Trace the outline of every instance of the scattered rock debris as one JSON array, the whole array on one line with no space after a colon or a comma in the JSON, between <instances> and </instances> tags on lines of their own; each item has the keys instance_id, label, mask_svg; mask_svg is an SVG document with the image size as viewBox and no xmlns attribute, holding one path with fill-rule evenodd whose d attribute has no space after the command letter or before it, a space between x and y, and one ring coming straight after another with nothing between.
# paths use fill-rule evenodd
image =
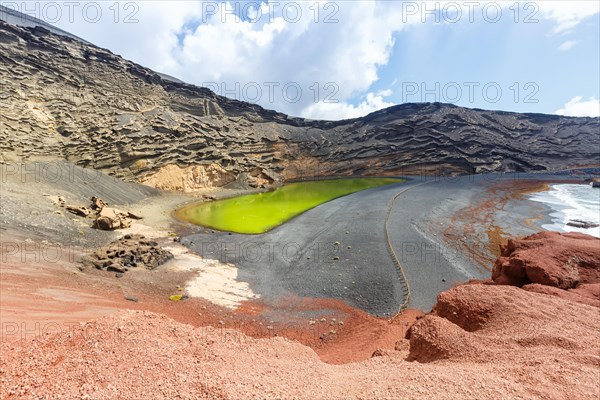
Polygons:
<instances>
[{"instance_id":1,"label":"scattered rock debris","mask_svg":"<svg viewBox=\"0 0 600 400\"><path fill-rule=\"evenodd\" d=\"M122 273L126 272L131 268L135 268L140 267L152 270L169 260L173 258L173 254L159 246L157 242L147 239L143 236L139 235L125 235L124 237L104 247L100 247L82 259L82 263L84 267L93 267L111 272Z\"/></svg>"}]
</instances>

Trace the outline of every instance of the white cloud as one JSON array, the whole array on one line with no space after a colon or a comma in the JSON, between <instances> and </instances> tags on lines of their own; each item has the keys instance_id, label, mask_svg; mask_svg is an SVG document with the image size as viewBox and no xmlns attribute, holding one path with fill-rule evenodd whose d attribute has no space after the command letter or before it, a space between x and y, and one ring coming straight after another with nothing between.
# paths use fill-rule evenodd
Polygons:
<instances>
[{"instance_id":1,"label":"white cloud","mask_svg":"<svg viewBox=\"0 0 600 400\"><path fill-rule=\"evenodd\" d=\"M555 21L556 25L554 29L554 33L563 33L571 29L583 21L583 20L600 12L600 2L594 0L592 1L543 1L532 3L539 7L540 15L544 18Z\"/></svg>"},{"instance_id":2,"label":"white cloud","mask_svg":"<svg viewBox=\"0 0 600 400\"><path fill-rule=\"evenodd\" d=\"M370 92L366 95L366 99L356 106L345 102L331 103L326 103L322 102L313 104L306 108L302 113L305 117L313 119L322 119L337 120L355 118L395 105L394 103L386 102L383 98L392 95L392 91L388 89L375 93Z\"/></svg>"},{"instance_id":3,"label":"white cloud","mask_svg":"<svg viewBox=\"0 0 600 400\"><path fill-rule=\"evenodd\" d=\"M394 45L394 34L403 29L409 22L403 23L402 9L392 2L361 1L350 2L312 1L311 2L280 1L263 2L259 10L237 9L257 21L242 21L226 11L257 2L143 1L135 2L137 10L121 10L119 21L113 22L112 2L101 3L103 18L97 23L89 23L77 17L73 23L63 20L56 25L98 45L155 70L169 74L188 82L219 90L220 94L260 104L264 107L299 116L313 104L327 99L342 102L365 94L378 79L379 69L387 64ZM123 20L130 11L139 22L132 24L124 24ZM417 16L411 16L410 20L416 22Z\"/></svg>"},{"instance_id":4,"label":"white cloud","mask_svg":"<svg viewBox=\"0 0 600 400\"><path fill-rule=\"evenodd\" d=\"M347 112L342 112L340 106L344 101L366 92L378 78L378 69L387 64L394 44L393 34L402 29L400 10L385 2L337 2L291 2L295 5L284 13L285 2L262 4L262 15L275 18L262 18L259 22L237 21L233 18L222 18L215 16L186 36L181 46L173 48L170 54L173 63L164 63L168 68L164 71L187 81L220 90L221 94L247 101L294 115L309 116L317 110L333 110L336 115L347 114L354 110L371 110L377 99L366 100L364 107L347 106ZM322 102L326 99L339 101L338 105L332 106ZM302 15L296 22L295 14ZM314 9L319 9L318 19ZM324 22L328 17L332 23Z\"/></svg>"},{"instance_id":5,"label":"white cloud","mask_svg":"<svg viewBox=\"0 0 600 400\"><path fill-rule=\"evenodd\" d=\"M573 48L578 42L573 40L569 40L564 42L560 45L559 45L557 49L560 51L567 51Z\"/></svg>"},{"instance_id":6,"label":"white cloud","mask_svg":"<svg viewBox=\"0 0 600 400\"><path fill-rule=\"evenodd\" d=\"M73 23L63 19L56 25L138 63L198 85L207 84L211 89L220 88L221 94L252 102L293 115L331 119L353 117L390 105L384 98L384 93L372 93L372 85L379 80L382 68L387 65L395 43L394 36L411 24L423 25L421 12L407 17L398 2L376 1L333 2L329 1L292 2L283 0L263 2L259 10L246 10L250 17L261 16L257 22L237 21L231 15L211 14L218 2L204 1L157 1L143 0L129 3L95 2L103 7L102 18L97 24L82 20L80 9ZM589 17L599 12L598 1L545 1L535 3L541 9L532 17L554 21L556 33L564 33ZM259 2L221 3L221 10ZM572 49L575 41L569 40L560 45L559 50ZM134 11L137 23L125 23L125 17ZM483 5L479 5L475 16L479 23ZM298 20L294 22L296 6L301 6ZM440 1L438 9L455 2ZM117 20L114 11L115 3L120 6ZM357 105L353 100L362 96L365 100ZM416 4L423 11L427 7L421 2ZM124 8L126 4L133 4L138 9ZM464 14L461 23L470 23ZM430 2L426 9L432 9L436 4ZM432 17L428 16L426 25L431 25ZM509 7L513 2L505 2L502 7ZM301 93L296 99L296 91L299 86ZM284 14L286 4L293 4ZM327 98L338 103L322 102ZM422 34L423 41L427 41L427 35ZM332 23L324 23L328 17Z\"/></svg>"},{"instance_id":7,"label":"white cloud","mask_svg":"<svg viewBox=\"0 0 600 400\"><path fill-rule=\"evenodd\" d=\"M564 105L564 107L554 112L559 115L570 116L581 116L596 117L600 116L600 100L594 97L590 97L587 101L580 96L576 96Z\"/></svg>"},{"instance_id":8,"label":"white cloud","mask_svg":"<svg viewBox=\"0 0 600 400\"><path fill-rule=\"evenodd\" d=\"M173 66L172 61L168 56L173 48L179 44L177 35L188 22L202 19L202 9L201 2L181 0L169 1L102 2L70 2L76 6L68 9L69 2L55 2L61 7L62 15L59 21L48 21L57 26L97 45L109 49L114 53L121 55L128 59L157 70L166 69ZM101 7L96 21L96 7ZM43 6L41 10L43 15Z\"/></svg>"}]
</instances>

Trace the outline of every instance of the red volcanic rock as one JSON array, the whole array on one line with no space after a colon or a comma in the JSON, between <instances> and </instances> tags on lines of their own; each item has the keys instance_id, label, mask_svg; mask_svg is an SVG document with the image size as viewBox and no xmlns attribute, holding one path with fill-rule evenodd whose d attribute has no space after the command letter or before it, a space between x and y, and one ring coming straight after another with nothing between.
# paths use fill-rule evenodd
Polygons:
<instances>
[{"instance_id":1,"label":"red volcanic rock","mask_svg":"<svg viewBox=\"0 0 600 400\"><path fill-rule=\"evenodd\" d=\"M526 357L548 356L547 362L552 361L551 352L570 351L599 367L596 350L600 348L597 325L600 321L597 308L556 297L549 297L545 294L504 285L469 284L461 285L440 294L436 305L432 313L418 320L409 330L410 349L408 360L427 363L440 360L465 361L480 363L495 362L512 357L519 358L519 353ZM571 293L557 288L539 285L528 285L562 292ZM525 349L547 349L535 355Z\"/></svg>"},{"instance_id":2,"label":"red volcanic rock","mask_svg":"<svg viewBox=\"0 0 600 400\"><path fill-rule=\"evenodd\" d=\"M522 287L521 286L533 283L565 289L575 289L581 284L589 284L600 283L600 239L580 233L541 232L521 239L511 239L506 246L501 246L501 255L495 263L492 276L495 283Z\"/></svg>"}]
</instances>

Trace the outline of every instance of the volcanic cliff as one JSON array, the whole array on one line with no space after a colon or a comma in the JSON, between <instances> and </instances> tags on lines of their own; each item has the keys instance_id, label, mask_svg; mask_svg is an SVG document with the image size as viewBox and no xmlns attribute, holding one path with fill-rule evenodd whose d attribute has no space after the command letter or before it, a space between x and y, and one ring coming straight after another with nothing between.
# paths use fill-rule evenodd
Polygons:
<instances>
[{"instance_id":1,"label":"volcanic cliff","mask_svg":"<svg viewBox=\"0 0 600 400\"><path fill-rule=\"evenodd\" d=\"M56 34L42 26L23 27L0 21L0 161L8 162L65 159L80 166L97 169L128 180L136 180L162 189L189 190L209 186L222 186L236 181L258 185L306 176L325 175L387 175L409 173L458 173L550 171L598 164L597 151L600 146L600 119L478 110L437 103L405 104L385 109L357 119L338 121L318 121L292 117L251 104L219 96L207 89L176 81L75 37Z\"/></svg>"}]
</instances>

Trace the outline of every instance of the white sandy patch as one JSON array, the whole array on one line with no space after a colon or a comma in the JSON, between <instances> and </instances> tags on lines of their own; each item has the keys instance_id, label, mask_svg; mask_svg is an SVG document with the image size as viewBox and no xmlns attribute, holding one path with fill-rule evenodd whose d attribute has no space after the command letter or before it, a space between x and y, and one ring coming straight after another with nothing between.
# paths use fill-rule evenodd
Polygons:
<instances>
[{"instance_id":1,"label":"white sandy patch","mask_svg":"<svg viewBox=\"0 0 600 400\"><path fill-rule=\"evenodd\" d=\"M141 235L147 237L145 238L154 239L161 238L170 236L168 231L161 230L139 223L132 221L130 228L120 229L116 231L123 236L128 234L133 235Z\"/></svg>"},{"instance_id":2,"label":"white sandy patch","mask_svg":"<svg viewBox=\"0 0 600 400\"><path fill-rule=\"evenodd\" d=\"M259 296L252 291L247 283L238 281L238 270L234 265L222 263L216 260L209 260L192 253L185 246L174 243L171 245L163 247L174 255L174 260L170 261L166 266L179 271L197 271L198 275L194 278L186 283L185 288L189 296L201 298L205 299L215 304L232 309L236 308L244 301L258 298Z\"/></svg>"}]
</instances>

